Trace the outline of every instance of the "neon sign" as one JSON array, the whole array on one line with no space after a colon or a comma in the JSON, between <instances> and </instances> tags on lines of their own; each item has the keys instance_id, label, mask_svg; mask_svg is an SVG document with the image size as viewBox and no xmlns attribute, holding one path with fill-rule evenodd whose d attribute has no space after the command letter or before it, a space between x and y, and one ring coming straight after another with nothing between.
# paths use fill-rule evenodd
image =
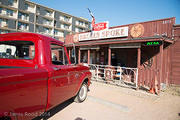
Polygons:
<instances>
[{"instance_id":1,"label":"neon sign","mask_svg":"<svg viewBox=\"0 0 180 120\"><path fill-rule=\"evenodd\" d=\"M146 42L142 45L147 46L157 46L163 44L159 41L149 41L147 42Z\"/></svg>"}]
</instances>

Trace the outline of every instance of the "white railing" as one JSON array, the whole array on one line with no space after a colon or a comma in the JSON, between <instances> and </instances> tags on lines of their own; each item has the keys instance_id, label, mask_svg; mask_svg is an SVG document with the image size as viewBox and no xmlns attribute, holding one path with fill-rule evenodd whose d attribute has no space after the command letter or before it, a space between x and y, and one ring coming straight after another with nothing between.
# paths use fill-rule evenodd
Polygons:
<instances>
[{"instance_id":1,"label":"white railing","mask_svg":"<svg viewBox=\"0 0 180 120\"><path fill-rule=\"evenodd\" d=\"M110 83L120 85L125 85L130 86L136 88L138 87L138 68L134 68L124 67L117 66L101 65L91 64L87 64L89 67L92 74L92 80L104 82L106 83Z\"/></svg>"}]
</instances>

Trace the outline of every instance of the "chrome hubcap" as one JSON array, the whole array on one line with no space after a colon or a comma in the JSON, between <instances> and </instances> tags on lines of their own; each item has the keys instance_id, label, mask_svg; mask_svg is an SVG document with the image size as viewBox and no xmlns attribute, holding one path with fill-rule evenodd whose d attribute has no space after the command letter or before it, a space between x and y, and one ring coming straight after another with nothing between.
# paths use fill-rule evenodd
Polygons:
<instances>
[{"instance_id":1,"label":"chrome hubcap","mask_svg":"<svg viewBox=\"0 0 180 120\"><path fill-rule=\"evenodd\" d=\"M81 100L84 100L86 97L87 89L85 85L83 85L80 91L79 96Z\"/></svg>"}]
</instances>

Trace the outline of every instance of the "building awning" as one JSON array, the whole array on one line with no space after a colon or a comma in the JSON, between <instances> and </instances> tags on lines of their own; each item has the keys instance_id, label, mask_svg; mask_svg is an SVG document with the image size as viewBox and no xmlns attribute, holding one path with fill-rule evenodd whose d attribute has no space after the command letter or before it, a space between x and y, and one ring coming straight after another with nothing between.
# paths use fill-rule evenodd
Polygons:
<instances>
[{"instance_id":1,"label":"building awning","mask_svg":"<svg viewBox=\"0 0 180 120\"><path fill-rule=\"evenodd\" d=\"M92 50L96 50L101 48L98 46L82 46L81 45L80 50L90 50L88 49Z\"/></svg>"},{"instance_id":2,"label":"building awning","mask_svg":"<svg viewBox=\"0 0 180 120\"><path fill-rule=\"evenodd\" d=\"M110 43L109 48L113 49L114 47L114 49L117 48L141 48L141 43L126 43L122 44L111 44Z\"/></svg>"}]
</instances>

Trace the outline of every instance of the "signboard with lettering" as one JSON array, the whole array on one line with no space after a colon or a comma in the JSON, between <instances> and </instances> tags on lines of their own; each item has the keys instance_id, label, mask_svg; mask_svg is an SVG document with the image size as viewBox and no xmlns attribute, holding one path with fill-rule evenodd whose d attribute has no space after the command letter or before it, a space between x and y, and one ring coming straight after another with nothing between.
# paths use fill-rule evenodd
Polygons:
<instances>
[{"instance_id":1,"label":"signboard with lettering","mask_svg":"<svg viewBox=\"0 0 180 120\"><path fill-rule=\"evenodd\" d=\"M110 22L102 22L100 23L94 24L93 29L93 31L99 31L103 30L108 29L109 23Z\"/></svg>"},{"instance_id":2,"label":"signboard with lettering","mask_svg":"<svg viewBox=\"0 0 180 120\"><path fill-rule=\"evenodd\" d=\"M84 33L79 34L79 41L83 41L92 40L99 39L112 38L123 37L127 37L128 35L128 27L118 27L120 28L108 29L100 31L95 31Z\"/></svg>"},{"instance_id":3,"label":"signboard with lettering","mask_svg":"<svg viewBox=\"0 0 180 120\"><path fill-rule=\"evenodd\" d=\"M157 46L162 44L162 42L160 41L149 41L142 44L145 46Z\"/></svg>"}]
</instances>

